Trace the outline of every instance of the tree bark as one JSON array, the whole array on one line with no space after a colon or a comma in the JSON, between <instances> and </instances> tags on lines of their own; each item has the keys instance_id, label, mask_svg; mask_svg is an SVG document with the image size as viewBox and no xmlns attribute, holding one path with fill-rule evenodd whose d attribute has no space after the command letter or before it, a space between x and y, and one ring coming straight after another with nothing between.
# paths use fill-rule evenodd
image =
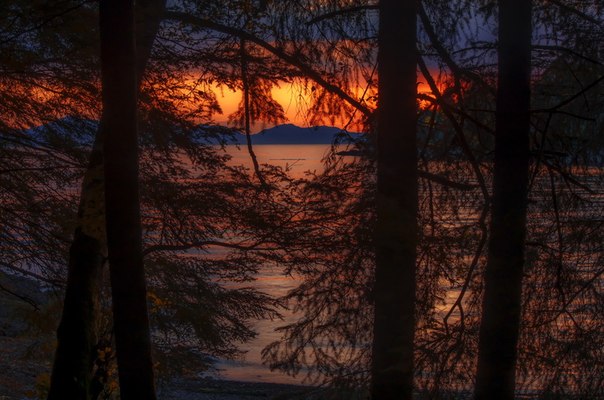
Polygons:
<instances>
[{"instance_id":1,"label":"tree bark","mask_svg":"<svg viewBox=\"0 0 604 400\"><path fill-rule=\"evenodd\" d=\"M89 165L84 177L78 215L78 225L74 233L74 238L70 248L67 284L63 312L57 334L57 347L52 372L48 400L61 400L66 399L81 400L88 399L93 365L96 356L98 303L99 285L103 263L105 258L105 241L102 152L98 133L90 157Z\"/></svg>"},{"instance_id":2,"label":"tree bark","mask_svg":"<svg viewBox=\"0 0 604 400\"><path fill-rule=\"evenodd\" d=\"M372 367L372 399L412 399L414 363L413 359L415 291L418 198L416 139L417 110L416 105L416 73L417 63L416 40L416 18L417 8L415 0L380 0L380 8L378 65L379 83L377 133L378 152L377 161L377 219L375 236L376 252L376 265L374 289L375 310Z\"/></svg>"},{"instance_id":3,"label":"tree bark","mask_svg":"<svg viewBox=\"0 0 604 400\"><path fill-rule=\"evenodd\" d=\"M98 300L102 269L106 257L105 210L102 141L104 135L102 123L97 133L82 186L78 215L78 221L70 251L66 291L63 311L57 334L57 347L52 372L48 400L79 399L90 399L90 386L94 361L96 357L98 339L97 334ZM165 0L141 0L136 3L137 71L138 85L140 85L162 17L165 7Z\"/></svg>"},{"instance_id":4,"label":"tree bark","mask_svg":"<svg viewBox=\"0 0 604 400\"><path fill-rule=\"evenodd\" d=\"M499 0L499 65L497 99L495 154L495 163L490 234L486 269L482 319L480 328L478 365L475 392L475 399L513 399L515 390L515 371L521 312L521 300L528 191L530 108L531 11L532 5L530 0Z\"/></svg>"},{"instance_id":5,"label":"tree bark","mask_svg":"<svg viewBox=\"0 0 604 400\"><path fill-rule=\"evenodd\" d=\"M107 242L111 281L114 328L120 388L120 397L124 400L144 400L156 398L154 384L148 312L146 298L146 286L142 253L142 237L138 169L137 97L137 81L135 40L134 1L112 0L100 0L101 67L103 116L102 121L105 127L104 148L105 195Z\"/></svg>"}]
</instances>

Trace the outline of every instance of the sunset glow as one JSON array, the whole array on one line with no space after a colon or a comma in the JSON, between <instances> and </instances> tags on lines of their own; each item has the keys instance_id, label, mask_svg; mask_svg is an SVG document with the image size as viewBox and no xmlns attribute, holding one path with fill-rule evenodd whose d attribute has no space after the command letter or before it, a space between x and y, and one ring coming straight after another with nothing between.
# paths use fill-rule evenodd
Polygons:
<instances>
[{"instance_id":1,"label":"sunset glow","mask_svg":"<svg viewBox=\"0 0 604 400\"><path fill-rule=\"evenodd\" d=\"M604 399L604 228L604 9L602 0L511 1L317 0L293 1L245 0L168 1L164 0L34 1L6 0L0 14L0 355L0 399L200 400L289 399L519 399Z\"/></svg>"},{"instance_id":2,"label":"sunset glow","mask_svg":"<svg viewBox=\"0 0 604 400\"><path fill-rule=\"evenodd\" d=\"M273 98L282 106L287 119L286 123L291 123L300 126L309 126L308 109L311 103L309 96L303 91L293 85L284 83L281 86L273 88L272 93ZM224 124L228 123L229 116L235 112L242 98L242 94L241 90L233 90L225 88L219 88L215 87L215 93L223 113L215 116L214 118L217 123ZM271 126L259 120L253 127L252 131L258 131Z\"/></svg>"},{"instance_id":3,"label":"sunset glow","mask_svg":"<svg viewBox=\"0 0 604 400\"><path fill-rule=\"evenodd\" d=\"M309 112L312 102L310 95L310 90L299 85L287 83L283 83L279 86L275 86L272 90L272 96L283 108L288 123L294 124L301 127L312 126L311 119ZM239 90L233 90L226 88L214 87L214 91L223 113L214 116L215 121L220 124L228 124L229 116L236 111L241 99L243 93ZM372 97L373 93L367 90L367 84L363 83L358 85L353 92L355 98L359 99ZM418 93L423 94L431 94L432 92L425 78L418 71ZM430 71L441 93L443 92L446 87L444 80L439 74L436 69ZM260 121L253 124L252 132L257 132L272 125ZM427 107L429 104L425 101L420 101L420 107ZM343 128L344 124L334 123L336 127Z\"/></svg>"}]
</instances>

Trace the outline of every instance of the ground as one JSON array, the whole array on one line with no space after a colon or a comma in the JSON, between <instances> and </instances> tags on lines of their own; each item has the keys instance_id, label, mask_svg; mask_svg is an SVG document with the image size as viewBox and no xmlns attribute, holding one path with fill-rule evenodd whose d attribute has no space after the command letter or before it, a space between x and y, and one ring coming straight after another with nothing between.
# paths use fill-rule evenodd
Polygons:
<instances>
[{"instance_id":1,"label":"ground","mask_svg":"<svg viewBox=\"0 0 604 400\"><path fill-rule=\"evenodd\" d=\"M160 399L167 400L194 400L198 399L209 400L251 400L270 399L275 400L298 399L313 399L317 398L316 389L298 386L264 383L240 382L206 379L176 382L166 393L160 393Z\"/></svg>"},{"instance_id":2,"label":"ground","mask_svg":"<svg viewBox=\"0 0 604 400\"><path fill-rule=\"evenodd\" d=\"M0 400L43 399L50 378L51 356L54 343L52 326L56 325L56 318L44 319L46 315L60 315L60 309L57 304L52 311L48 309L50 303L47 295L31 280L0 273ZM309 387L266 383L238 382L206 378L202 379L178 379L158 389L158 400L249 400L270 399L275 400L298 399L319 399L316 389ZM28 295L43 311L38 311L32 306L8 292ZM35 324L30 323L35 320Z\"/></svg>"}]
</instances>

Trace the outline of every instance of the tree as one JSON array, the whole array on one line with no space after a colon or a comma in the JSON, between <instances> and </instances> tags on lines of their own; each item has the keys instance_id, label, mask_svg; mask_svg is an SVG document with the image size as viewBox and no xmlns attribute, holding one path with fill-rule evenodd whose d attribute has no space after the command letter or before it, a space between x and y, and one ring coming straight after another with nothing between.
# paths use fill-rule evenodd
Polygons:
<instances>
[{"instance_id":1,"label":"tree","mask_svg":"<svg viewBox=\"0 0 604 400\"><path fill-rule=\"evenodd\" d=\"M78 215L78 220L70 250L67 283L62 317L57 333L58 343L54 362L48 399L77 398L85 399L95 395L91 391L91 384L94 362L97 357L99 338L99 299L104 261L106 257L106 241L103 160L103 141L106 125L101 124L97 132L82 185ZM136 64L137 88L139 87L159 27L160 17L166 2L161 0L137 2L137 21L136 32L138 48Z\"/></svg>"},{"instance_id":2,"label":"tree","mask_svg":"<svg viewBox=\"0 0 604 400\"><path fill-rule=\"evenodd\" d=\"M495 151L492 206L483 305L479 342L479 351L475 395L475 399L514 399L517 351L521 314L523 271L525 260L526 224L528 201L530 110L532 11L532 1L500 0L499 5L498 83L496 113Z\"/></svg>"},{"instance_id":3,"label":"tree","mask_svg":"<svg viewBox=\"0 0 604 400\"><path fill-rule=\"evenodd\" d=\"M111 280L113 316L121 399L155 399L154 379L147 302L145 273L143 264L139 185L137 111L137 79L135 43L134 2L108 0L100 2L101 67L103 110L101 119L104 135L103 142L107 244Z\"/></svg>"},{"instance_id":4,"label":"tree","mask_svg":"<svg viewBox=\"0 0 604 400\"><path fill-rule=\"evenodd\" d=\"M417 221L418 203L416 128L417 109L416 100L416 69L417 63L416 40L416 1L381 0L378 45L378 72L379 78L377 120L377 218L375 230L376 262L375 280L373 296L375 301L372 356L372 399L411 399L413 395L414 359L416 249L418 244L418 225Z\"/></svg>"},{"instance_id":5,"label":"tree","mask_svg":"<svg viewBox=\"0 0 604 400\"><path fill-rule=\"evenodd\" d=\"M247 319L274 314L275 301L250 290L232 290L221 283L251 280L261 264L272 261L302 276L300 285L286 297L304 315L284 329L284 341L267 351L272 365L297 374L303 368L313 382L330 383L336 387L367 387L370 379L375 248L377 243L370 228L375 221L375 164L369 158L347 165L331 153L326 172L296 183L276 169L256 166L271 187L270 197L243 171L224 166L223 158L199 142L224 128L194 125L218 108L212 94L214 82L249 92L232 120L242 125L267 111L278 116L269 92L273 84L293 83L311 97L312 123L337 120L355 127L374 122L377 4L361 1L262 2L265 7L256 9L254 1L179 2L167 13L140 96L142 209L144 247L155 348L161 369L207 368L206 354L225 356L237 354L235 342L254 336ZM561 393L574 386L584 397L602 390L597 369L603 329L598 317L601 310L601 211L588 209L595 179L591 163L577 168L575 157L601 161L596 132L600 130L602 72L595 2L557 1L535 10L536 36L533 49L536 71L532 143L536 156L530 184L532 218L528 218L521 339L518 345L517 391L540 382L543 393ZM480 15L483 27L495 29L495 1L424 1L420 9L419 68L431 91L419 93L419 195L415 335L415 389L436 397L469 390L475 371L489 200L495 117L495 65L495 44L474 32L473 18ZM0 147L2 206L2 266L14 272L34 261L41 279L60 284L75 206L61 202L58 188L71 188L79 182L86 154L55 140L79 138L79 125L68 133L48 137L43 146L25 139L26 132L3 130L0 134L3 143L15 140L23 147ZM89 66L55 51L56 42L42 58L41 46L23 45L12 36L47 40L48 32L68 45L76 30L63 31L56 24L30 23L10 15L0 17L3 54L19 54L9 63L2 57L3 82L27 82L0 93L4 129L17 100L26 105L18 116L22 126L55 119L57 102L23 102L24 93L49 82L75 82L69 104L76 104L78 85L91 89L85 106L94 109L97 65ZM182 357L194 354L201 362L183 367ZM189 71L200 71L194 83L187 82ZM84 345L96 341L75 333ZM577 19L585 22L585 31L577 30ZM359 148L374 150L373 146L359 142ZM76 116L89 115L71 107Z\"/></svg>"},{"instance_id":6,"label":"tree","mask_svg":"<svg viewBox=\"0 0 604 400\"><path fill-rule=\"evenodd\" d=\"M277 204L264 196L258 198L255 186L243 170L225 166L226 156L205 143L208 137L230 131L225 128L194 129L193 121L208 120L218 108L210 93L192 89L194 109L176 109L170 101L182 101L182 97L169 98L174 87L199 88L209 84L206 80L184 84L184 72L191 64L203 65L204 56L171 53L172 48L164 42L153 51L164 52L153 58L151 72L146 75L141 98L144 149L141 161L144 171L143 193L146 210L153 210L145 216L145 255L152 277L152 306L156 298L161 306L154 308L153 321L161 332L169 332L154 343L161 357L163 371L181 368L174 358L188 353L178 338L187 337L187 343L199 354L228 357L239 354L235 343L248 340L255 335L248 320L275 316L277 302L263 294L248 288L222 286L223 282L252 280L257 266L265 261L278 259L281 250L263 249L267 241L279 242L274 214ZM80 390L84 397L92 363L97 359L92 398L104 382L106 365L98 363L97 349L105 362L112 359L107 337L97 347L95 293L100 283L94 278L100 271L105 252L94 253L104 247L104 216L102 166L102 135L97 132L93 160L84 180L81 203L86 212L78 230L99 233L98 238L87 237L95 245L83 249L77 238L81 232L76 232L76 243L72 246L84 260L92 260L92 268L86 269L72 256L66 308L61 325L55 371L65 379L52 378L51 395L63 398L66 390ZM150 53L153 33L159 26L160 13L152 11L164 2L137 2L138 70L139 81ZM80 124L70 117L57 130L65 137L78 136L83 131L94 134L97 124L92 121ZM191 260L187 255L187 249L206 251L210 247L224 247L225 258ZM95 66L88 66L87 86L93 87L96 83ZM271 184L284 181L284 174L270 170ZM209 356L198 356L196 368L208 368ZM184 271L180 276L191 278L177 283L167 271ZM44 275L53 273L62 278L62 268L42 269ZM184 222L183 215L188 213L185 228L174 232L173 227ZM193 169L184 171L181 165L184 155ZM59 238L62 244L68 243L67 227ZM211 68L209 73L218 75L221 82L228 78ZM15 241L16 252L22 251L24 242ZM34 192L44 189L44 184L27 189ZM52 258L57 264L64 258L62 254ZM53 131L49 125L38 129L44 132ZM165 217L158 222L155 212L160 212ZM161 237L154 236L157 229L165 232ZM39 247L37 257L46 257ZM87 50L97 45L86 42ZM102 330L107 333L111 328L103 325ZM244 309L238 306L243 302L249 306ZM221 67L228 71L228 65L222 62ZM78 184L60 181L67 186ZM82 113L77 107L73 114ZM165 35L173 33L166 28ZM207 215L213 215L210 224Z\"/></svg>"}]
</instances>

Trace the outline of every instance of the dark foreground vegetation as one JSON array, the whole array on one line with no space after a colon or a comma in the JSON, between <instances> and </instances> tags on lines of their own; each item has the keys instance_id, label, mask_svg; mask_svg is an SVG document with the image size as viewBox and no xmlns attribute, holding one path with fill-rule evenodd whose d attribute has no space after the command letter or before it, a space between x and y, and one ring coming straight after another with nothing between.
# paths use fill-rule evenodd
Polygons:
<instances>
[{"instance_id":1,"label":"dark foreground vegetation","mask_svg":"<svg viewBox=\"0 0 604 400\"><path fill-rule=\"evenodd\" d=\"M2 364L13 366L0 382L0 395L60 399L167 399L190 388L197 398L246 398L252 395L279 398L398 399L429 398L513 399L518 398L604 398L604 276L604 146L604 10L599 1L549 0L502 0L258 1L72 0L38 1L9 0L0 13L0 265ZM340 157L336 142L321 170L294 177L288 169L258 163L250 135L257 123L273 125L286 121L284 108L272 96L276 86L287 86L309 125L338 125L354 159ZM295 310L296 321L279 327L280 338L262 351L267 366L304 378L311 388L215 383L222 397L212 397L212 381L195 379L212 369L217 358L238 358L241 344L255 337L254 321L279 318L286 309ZM297 278L298 286L280 299L254 289L252 282L268 265ZM232 165L222 145L228 145L235 131L245 134L251 169ZM216 124L222 92L236 90L242 95L228 126ZM347 130L364 133L360 139L346 134Z\"/></svg>"}]
</instances>

